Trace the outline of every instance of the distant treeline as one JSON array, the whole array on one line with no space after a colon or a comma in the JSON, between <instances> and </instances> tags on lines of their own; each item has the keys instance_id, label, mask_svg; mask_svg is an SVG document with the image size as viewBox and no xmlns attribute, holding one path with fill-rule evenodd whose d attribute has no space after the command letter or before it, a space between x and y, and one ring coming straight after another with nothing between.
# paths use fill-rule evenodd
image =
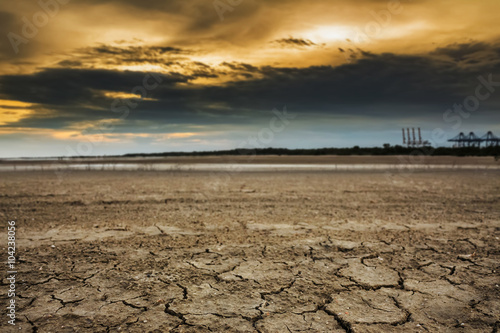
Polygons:
<instances>
[{"instance_id":1,"label":"distant treeline","mask_svg":"<svg viewBox=\"0 0 500 333\"><path fill-rule=\"evenodd\" d=\"M302 149L271 148L253 149L241 149L214 151L186 152L171 152L143 154L127 154L122 156L129 157L157 157L180 156L212 156L235 155L329 155L410 155L447 156L500 156L500 146L492 147L461 147L457 148L445 147L434 148L429 146L416 148L399 146L401 145L391 146L386 144L384 147L375 147L365 148L357 146L350 148L334 148Z\"/></svg>"}]
</instances>

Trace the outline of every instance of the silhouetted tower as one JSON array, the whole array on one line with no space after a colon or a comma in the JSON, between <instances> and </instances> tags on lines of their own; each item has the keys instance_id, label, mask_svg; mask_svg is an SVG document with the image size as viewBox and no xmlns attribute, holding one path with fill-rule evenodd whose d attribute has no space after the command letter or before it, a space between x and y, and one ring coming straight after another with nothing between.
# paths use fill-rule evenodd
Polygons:
<instances>
[{"instance_id":1,"label":"silhouetted tower","mask_svg":"<svg viewBox=\"0 0 500 333\"><path fill-rule=\"evenodd\" d=\"M493 131L488 131L488 133L482 137L481 136L481 141L485 142L485 146L487 147L492 146L499 146L500 144L500 138L496 136L491 132Z\"/></svg>"},{"instance_id":2,"label":"silhouetted tower","mask_svg":"<svg viewBox=\"0 0 500 333\"><path fill-rule=\"evenodd\" d=\"M476 136L474 132L470 132L468 136L468 141L467 139L468 145L469 146L476 147L476 144L479 148L482 140L480 138Z\"/></svg>"},{"instance_id":3,"label":"silhouetted tower","mask_svg":"<svg viewBox=\"0 0 500 333\"><path fill-rule=\"evenodd\" d=\"M490 130L486 135L480 138L474 132L470 132L466 136L462 131L458 135L453 138L448 140L450 142L455 142L455 147L476 147L480 148L482 142L485 142L486 146L498 145L500 141L500 138L496 137Z\"/></svg>"},{"instance_id":4,"label":"silhouetted tower","mask_svg":"<svg viewBox=\"0 0 500 333\"><path fill-rule=\"evenodd\" d=\"M418 138L417 135L416 128L411 128L411 132L409 128L402 128L402 131L403 145L406 145L408 147L421 147L425 145L428 145L430 143L427 141L423 141L422 137L421 128L418 128Z\"/></svg>"},{"instance_id":5,"label":"silhouetted tower","mask_svg":"<svg viewBox=\"0 0 500 333\"><path fill-rule=\"evenodd\" d=\"M450 142L455 142L455 146L458 147L465 147L466 137L463 132L460 132L459 134L451 139L447 140Z\"/></svg>"}]
</instances>

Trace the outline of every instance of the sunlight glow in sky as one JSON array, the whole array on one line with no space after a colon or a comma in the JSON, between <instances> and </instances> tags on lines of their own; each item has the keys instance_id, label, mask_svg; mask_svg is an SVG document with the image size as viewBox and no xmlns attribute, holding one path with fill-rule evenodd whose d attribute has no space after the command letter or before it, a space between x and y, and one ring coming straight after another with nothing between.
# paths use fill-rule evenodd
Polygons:
<instances>
[{"instance_id":1,"label":"sunlight glow in sky","mask_svg":"<svg viewBox=\"0 0 500 333\"><path fill-rule=\"evenodd\" d=\"M433 130L440 127L449 137L473 130L483 134L491 130L500 136L500 89L481 102L477 109L465 116L454 111L453 117L444 117L445 112L475 93L479 77L492 76L492 82L500 82L500 4L498 0L389 1L373 0L263 1L247 0L223 13L223 21L211 1L157 0L74 0L61 4L45 24L33 24L34 13L45 13L36 1L2 1L0 5L0 93L0 157L66 155L91 141L90 155L148 152L232 149L253 140L261 147L310 148L348 146L380 146L384 143L401 144L400 131L401 127L421 127L426 139L431 139ZM273 126L274 111L285 107L296 116L269 140L258 139Z\"/></svg>"}]
</instances>

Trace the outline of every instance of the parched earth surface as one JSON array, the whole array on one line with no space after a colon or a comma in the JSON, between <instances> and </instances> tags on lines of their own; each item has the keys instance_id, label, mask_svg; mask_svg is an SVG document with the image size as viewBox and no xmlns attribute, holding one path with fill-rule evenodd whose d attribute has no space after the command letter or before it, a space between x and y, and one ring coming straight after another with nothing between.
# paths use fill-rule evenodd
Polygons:
<instances>
[{"instance_id":1,"label":"parched earth surface","mask_svg":"<svg viewBox=\"0 0 500 333\"><path fill-rule=\"evenodd\" d=\"M6 312L8 283L3 272L0 300L2 311L1 332L497 332L500 327L499 247L500 227L500 171L473 171L443 170L406 173L366 172L237 172L75 171L65 174L62 181L52 172L4 172L0 174L0 205L2 258L6 258L7 220L16 219L17 235L16 327L7 324Z\"/></svg>"}]
</instances>

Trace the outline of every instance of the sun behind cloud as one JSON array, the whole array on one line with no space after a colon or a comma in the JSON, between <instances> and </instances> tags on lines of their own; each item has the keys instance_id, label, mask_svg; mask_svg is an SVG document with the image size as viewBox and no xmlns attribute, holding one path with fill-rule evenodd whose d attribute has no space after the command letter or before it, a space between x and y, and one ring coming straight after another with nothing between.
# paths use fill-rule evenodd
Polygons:
<instances>
[{"instance_id":1,"label":"sun behind cloud","mask_svg":"<svg viewBox=\"0 0 500 333\"><path fill-rule=\"evenodd\" d=\"M480 77L492 76L492 88L499 81L500 33L500 2L496 0L469 1L465 0L419 1L377 0L293 0L245 1L226 12L222 21L211 1L199 0L144 1L72 0L60 8L57 14L18 46L18 53L8 40L0 46L0 128L1 156L44 154L44 148L65 155L68 146L104 138L95 152L112 154L118 146L123 151L151 151L154 143L167 149L204 149L233 148L251 137L256 137L285 105L297 115L288 127L263 146L312 147L346 144L369 145L384 143L369 138L381 137L392 143L399 142L400 126L441 127L451 136L456 130L443 116L446 110L473 93ZM22 36L34 14L42 10L37 2L4 1L0 3L0 33L5 36L12 32ZM495 131L500 125L500 96L493 92L479 110L463 121L463 126L484 128ZM152 74L161 75L161 84L144 92L144 79ZM32 142L45 142L43 149L33 149Z\"/></svg>"}]
</instances>

